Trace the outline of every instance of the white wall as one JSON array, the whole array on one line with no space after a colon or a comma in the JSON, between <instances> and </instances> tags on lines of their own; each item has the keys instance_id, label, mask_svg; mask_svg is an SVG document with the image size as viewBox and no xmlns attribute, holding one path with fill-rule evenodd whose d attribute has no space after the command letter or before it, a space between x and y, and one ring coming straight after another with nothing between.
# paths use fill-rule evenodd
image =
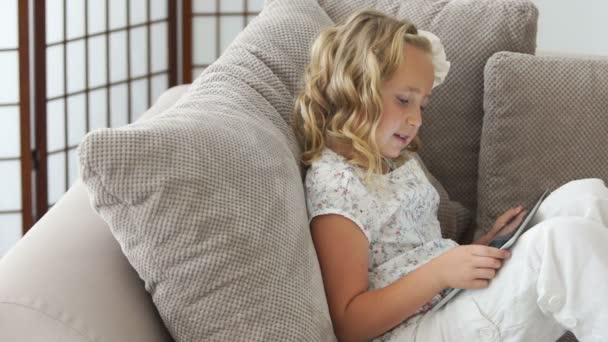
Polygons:
<instances>
[{"instance_id":1,"label":"white wall","mask_svg":"<svg viewBox=\"0 0 608 342\"><path fill-rule=\"evenodd\" d=\"M537 50L562 52L591 55L608 55L608 0L532 0L538 6L539 14Z\"/></svg>"}]
</instances>

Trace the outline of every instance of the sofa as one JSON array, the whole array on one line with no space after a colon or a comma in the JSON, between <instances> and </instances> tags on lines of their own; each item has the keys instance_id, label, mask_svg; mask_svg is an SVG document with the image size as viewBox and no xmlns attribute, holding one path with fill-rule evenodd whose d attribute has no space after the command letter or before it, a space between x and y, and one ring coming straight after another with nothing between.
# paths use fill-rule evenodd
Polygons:
<instances>
[{"instance_id":1,"label":"sofa","mask_svg":"<svg viewBox=\"0 0 608 342\"><path fill-rule=\"evenodd\" d=\"M100 130L88 134L79 148L81 177L69 190L0 261L0 341L198 341L203 340L334 341L318 264L310 237L302 187L303 168L298 162L299 147L289 128L291 110L311 41L323 26L339 21L358 8L373 7L393 15L410 18L420 27L442 36L453 70L429 104L421 134L423 145L419 156L441 197L440 211L443 234L464 244L483 233L498 214L518 202L530 205L540 191L577 178L608 178L606 136L608 129L608 60L598 57L540 55L535 51L537 9L526 0L468 1L357 1L267 0L263 12L240 34L223 55L191 84L169 88L137 122L122 128ZM559 341L576 341L571 333Z\"/></svg>"}]
</instances>

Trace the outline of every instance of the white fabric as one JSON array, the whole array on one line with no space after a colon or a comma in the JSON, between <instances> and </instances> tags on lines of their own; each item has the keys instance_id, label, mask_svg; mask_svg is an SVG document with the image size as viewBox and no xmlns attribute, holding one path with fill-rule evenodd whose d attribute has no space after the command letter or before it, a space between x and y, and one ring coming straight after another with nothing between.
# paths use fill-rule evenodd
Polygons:
<instances>
[{"instance_id":1,"label":"white fabric","mask_svg":"<svg viewBox=\"0 0 608 342\"><path fill-rule=\"evenodd\" d=\"M431 45L432 63L434 67L434 82L432 88L434 88L443 83L447 75L450 68L450 63L447 59L444 47L439 38L434 34L430 32L422 30L418 30L418 35L422 36L429 40Z\"/></svg>"},{"instance_id":2,"label":"white fabric","mask_svg":"<svg viewBox=\"0 0 608 342\"><path fill-rule=\"evenodd\" d=\"M345 158L326 147L317 161L313 162L306 175L306 186L307 206L310 219L323 214L339 214L353 221L361 230L369 240L369 283L370 289L385 287L435 257L458 244L452 240L442 238L437 213L439 195L426 177L417 160L412 158L391 172L380 177L387 182L384 189L369 190L363 183L363 170L346 162ZM431 308L442 297L438 295L428 304L421 308L418 312L424 312Z\"/></svg>"},{"instance_id":3,"label":"white fabric","mask_svg":"<svg viewBox=\"0 0 608 342\"><path fill-rule=\"evenodd\" d=\"M608 189L600 179L584 179L570 182L555 190L545 201L539 210L540 221L522 236L514 248L511 259L507 260L497 276L486 289L464 291L440 310L426 314L415 324L397 326L390 334L390 341L514 341L555 341L567 330L571 330L580 341L608 341L608 291L605 286L608 282L608 231L605 219L608 214Z\"/></svg>"}]
</instances>

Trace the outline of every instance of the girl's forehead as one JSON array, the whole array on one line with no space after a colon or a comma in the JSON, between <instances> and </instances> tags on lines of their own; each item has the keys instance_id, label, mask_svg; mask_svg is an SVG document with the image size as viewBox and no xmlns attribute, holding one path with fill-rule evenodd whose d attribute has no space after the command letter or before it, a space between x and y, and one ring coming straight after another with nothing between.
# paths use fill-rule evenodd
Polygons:
<instances>
[{"instance_id":1,"label":"girl's forehead","mask_svg":"<svg viewBox=\"0 0 608 342\"><path fill-rule=\"evenodd\" d=\"M404 60L396 69L391 77L387 80L390 85L404 91L417 92L419 93L430 94L434 78L434 69L430 55L422 50L411 46L409 51L406 45Z\"/></svg>"},{"instance_id":2,"label":"girl's forehead","mask_svg":"<svg viewBox=\"0 0 608 342\"><path fill-rule=\"evenodd\" d=\"M396 90L410 94L414 96L420 96L424 98L428 98L432 95L431 92L423 96L423 92L420 88L413 86L406 85L402 87L398 86Z\"/></svg>"}]
</instances>

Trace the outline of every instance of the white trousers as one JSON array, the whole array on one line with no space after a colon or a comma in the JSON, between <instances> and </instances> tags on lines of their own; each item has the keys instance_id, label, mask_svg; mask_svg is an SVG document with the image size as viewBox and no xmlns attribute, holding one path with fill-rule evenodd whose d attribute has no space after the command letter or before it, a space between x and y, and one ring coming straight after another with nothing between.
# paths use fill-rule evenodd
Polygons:
<instances>
[{"instance_id":1,"label":"white trousers","mask_svg":"<svg viewBox=\"0 0 608 342\"><path fill-rule=\"evenodd\" d=\"M513 248L511 258L507 259L488 288L463 291L444 307L436 312L429 312L415 323L399 326L391 335L391 340L424 342L463 341L554 342L568 330L572 331L580 342L597 341L608 341L608 189L601 179L582 179L567 183L550 194L540 207L531 229L521 236Z\"/></svg>"}]
</instances>

